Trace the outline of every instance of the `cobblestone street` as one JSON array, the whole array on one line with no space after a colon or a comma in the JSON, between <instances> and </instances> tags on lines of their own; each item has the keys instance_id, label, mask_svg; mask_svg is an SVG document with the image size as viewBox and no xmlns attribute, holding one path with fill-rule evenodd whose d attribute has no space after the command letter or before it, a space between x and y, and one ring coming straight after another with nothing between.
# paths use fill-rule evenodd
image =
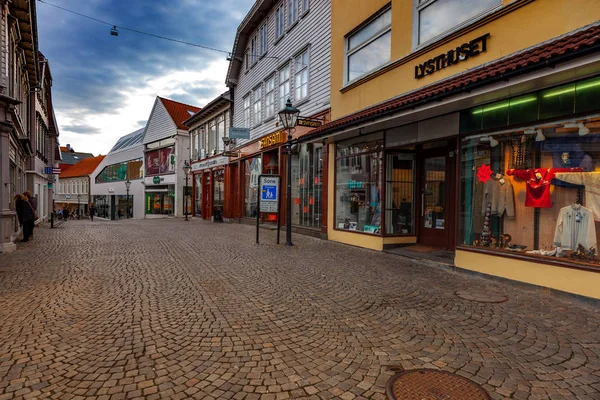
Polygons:
<instances>
[{"instance_id":1,"label":"cobblestone street","mask_svg":"<svg viewBox=\"0 0 600 400\"><path fill-rule=\"evenodd\" d=\"M0 256L0 399L181 399L185 398L232 399L386 399L385 385L398 369L433 368L454 372L482 385L495 398L600 399L600 312L590 303L471 276L392 255L360 249L294 234L295 247L276 246L274 231L261 229L261 246L255 246L253 226L172 220L69 221L56 229L38 228L33 241L18 244L18 252Z\"/></svg>"}]
</instances>

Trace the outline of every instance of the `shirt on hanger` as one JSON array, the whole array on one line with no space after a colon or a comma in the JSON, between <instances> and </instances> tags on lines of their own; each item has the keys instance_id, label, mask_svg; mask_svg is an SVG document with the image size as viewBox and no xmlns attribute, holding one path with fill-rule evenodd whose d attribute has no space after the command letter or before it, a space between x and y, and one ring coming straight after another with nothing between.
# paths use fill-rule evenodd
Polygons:
<instances>
[{"instance_id":1,"label":"shirt on hanger","mask_svg":"<svg viewBox=\"0 0 600 400\"><path fill-rule=\"evenodd\" d=\"M507 217L512 219L515 215L515 209L513 189L512 185L509 180L503 178L499 179L493 177L484 183L482 207L482 216L485 216L486 208L489 201L491 204L491 214L494 215L501 216L506 212Z\"/></svg>"},{"instance_id":2,"label":"shirt on hanger","mask_svg":"<svg viewBox=\"0 0 600 400\"><path fill-rule=\"evenodd\" d=\"M594 221L592 211L578 204L575 204L561 208L557 221L553 243L554 246L569 250L575 250L580 243L585 249L595 248L597 255L596 234Z\"/></svg>"},{"instance_id":3,"label":"shirt on hanger","mask_svg":"<svg viewBox=\"0 0 600 400\"><path fill-rule=\"evenodd\" d=\"M585 203L586 207L592 210L595 220L600 221L600 172L577 172L573 173L557 173L554 179L577 185L583 185L585 188Z\"/></svg>"},{"instance_id":4,"label":"shirt on hanger","mask_svg":"<svg viewBox=\"0 0 600 400\"><path fill-rule=\"evenodd\" d=\"M507 175L516 177L521 179L526 180L526 196L525 207L547 208L552 208L552 203L550 195L550 182L554 177L556 173L560 172L581 171L581 168L555 168L551 169L545 168L536 168L538 169L515 170L507 170Z\"/></svg>"}]
</instances>

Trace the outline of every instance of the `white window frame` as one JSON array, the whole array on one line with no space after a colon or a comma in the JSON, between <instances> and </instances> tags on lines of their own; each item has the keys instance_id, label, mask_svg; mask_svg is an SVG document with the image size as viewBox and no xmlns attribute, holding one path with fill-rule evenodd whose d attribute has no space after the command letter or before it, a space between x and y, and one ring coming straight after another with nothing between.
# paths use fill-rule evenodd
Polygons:
<instances>
[{"instance_id":1,"label":"white window frame","mask_svg":"<svg viewBox=\"0 0 600 400\"><path fill-rule=\"evenodd\" d=\"M264 55L267 51L268 41L268 21L265 21L263 25L261 26L259 35L260 39L260 56Z\"/></svg>"},{"instance_id":2,"label":"white window frame","mask_svg":"<svg viewBox=\"0 0 600 400\"><path fill-rule=\"evenodd\" d=\"M463 22L458 24L453 27L426 41L419 43L420 27L420 12L424 9L438 1L439 0L413 0L413 13L412 44L413 50L425 47L469 25L502 8L502 0L497 0L497 4L493 6L489 9Z\"/></svg>"},{"instance_id":3,"label":"white window frame","mask_svg":"<svg viewBox=\"0 0 600 400\"><path fill-rule=\"evenodd\" d=\"M279 108L280 110L284 108L288 98L292 99L291 98L292 93L291 90L291 85L290 81L291 75L291 61L286 64L278 70L278 78L279 83L278 88ZM287 83L287 97L283 92L282 94L282 89ZM287 69L287 78L285 78L285 73L284 76L285 79L283 79L281 74Z\"/></svg>"},{"instance_id":4,"label":"white window frame","mask_svg":"<svg viewBox=\"0 0 600 400\"><path fill-rule=\"evenodd\" d=\"M253 35L251 39L250 52L250 59L251 63L250 64L251 66L255 64L257 60L258 54L257 43L258 43L257 39L257 35Z\"/></svg>"},{"instance_id":5,"label":"white window frame","mask_svg":"<svg viewBox=\"0 0 600 400\"><path fill-rule=\"evenodd\" d=\"M391 12L391 6L387 6L373 15L368 19L358 28L354 30L345 37L344 44L344 82L347 83L361 78L368 75L374 71L378 70L389 62L384 63L370 71L365 72L364 74L351 80L349 78L349 63L348 61L351 56L386 34L392 30L392 23L372 35L372 36L365 40L350 51L348 51L349 39L367 27L379 17L387 12ZM391 54L391 48L390 50L390 56ZM412 0L417 1L419 0Z\"/></svg>"},{"instance_id":6,"label":"white window frame","mask_svg":"<svg viewBox=\"0 0 600 400\"><path fill-rule=\"evenodd\" d=\"M298 103L299 102L309 98L310 76L310 54L308 48L294 58L294 102ZM299 57L301 59L305 54L307 58L307 64L301 68L299 68L298 61ZM306 71L306 82L302 84L302 74ZM306 85L306 95L302 96L302 86ZM300 77L300 84L298 87L298 77Z\"/></svg>"},{"instance_id":7,"label":"white window frame","mask_svg":"<svg viewBox=\"0 0 600 400\"><path fill-rule=\"evenodd\" d=\"M285 9L285 2L282 2L279 7L276 8L275 13L275 38L276 40L280 38L284 35L285 31L285 22L286 18Z\"/></svg>"},{"instance_id":8,"label":"white window frame","mask_svg":"<svg viewBox=\"0 0 600 400\"><path fill-rule=\"evenodd\" d=\"M250 104L251 98L250 93L243 98L243 122L244 128L250 128L251 126L251 113Z\"/></svg>"},{"instance_id":9,"label":"white window frame","mask_svg":"<svg viewBox=\"0 0 600 400\"><path fill-rule=\"evenodd\" d=\"M253 124L255 126L262 122L262 85L258 85L253 91L253 102L252 106Z\"/></svg>"},{"instance_id":10,"label":"white window frame","mask_svg":"<svg viewBox=\"0 0 600 400\"><path fill-rule=\"evenodd\" d=\"M272 74L265 82L265 118L267 119L275 115L276 110L275 109L277 101L276 84L276 74Z\"/></svg>"},{"instance_id":11,"label":"white window frame","mask_svg":"<svg viewBox=\"0 0 600 400\"><path fill-rule=\"evenodd\" d=\"M288 4L288 12L287 16L288 22L288 29L294 24L298 21L298 11L299 9L298 4L298 0L286 0Z\"/></svg>"},{"instance_id":12,"label":"white window frame","mask_svg":"<svg viewBox=\"0 0 600 400\"><path fill-rule=\"evenodd\" d=\"M309 10L309 0L299 0L300 8L301 8L300 15L304 14L305 13Z\"/></svg>"}]
</instances>

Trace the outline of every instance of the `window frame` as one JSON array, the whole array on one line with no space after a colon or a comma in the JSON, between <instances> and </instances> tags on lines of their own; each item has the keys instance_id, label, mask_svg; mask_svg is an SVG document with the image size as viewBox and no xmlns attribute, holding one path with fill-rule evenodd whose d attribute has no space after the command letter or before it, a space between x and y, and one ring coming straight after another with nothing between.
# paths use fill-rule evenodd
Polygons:
<instances>
[{"instance_id":1,"label":"window frame","mask_svg":"<svg viewBox=\"0 0 600 400\"><path fill-rule=\"evenodd\" d=\"M301 9L300 14L300 16L303 16L309 10L310 6L310 1L308 0L299 0L299 5Z\"/></svg>"},{"instance_id":2,"label":"window frame","mask_svg":"<svg viewBox=\"0 0 600 400\"><path fill-rule=\"evenodd\" d=\"M304 101L310 98L310 90L309 92L310 84L310 52L308 48L306 48L295 56L293 61L294 65L294 102L297 103ZM299 88L297 87L296 82L298 75L303 73L305 70L307 75L306 84L306 96L300 97L297 96L297 92ZM307 64L300 69L298 69L298 58L304 57L305 53L307 57ZM302 82L300 88L300 96L302 93Z\"/></svg>"},{"instance_id":3,"label":"window frame","mask_svg":"<svg viewBox=\"0 0 600 400\"><path fill-rule=\"evenodd\" d=\"M268 46L268 18L263 24L260 29L259 32L260 52L260 56L266 54Z\"/></svg>"},{"instance_id":4,"label":"window frame","mask_svg":"<svg viewBox=\"0 0 600 400\"><path fill-rule=\"evenodd\" d=\"M275 10L275 39L276 41L282 37L285 33L285 22L286 18L285 9L285 2L282 2Z\"/></svg>"},{"instance_id":5,"label":"window frame","mask_svg":"<svg viewBox=\"0 0 600 400\"><path fill-rule=\"evenodd\" d=\"M250 97L251 93L248 93L243 99L243 124L244 128L250 128L252 123L251 118L251 99Z\"/></svg>"},{"instance_id":6,"label":"window frame","mask_svg":"<svg viewBox=\"0 0 600 400\"><path fill-rule=\"evenodd\" d=\"M462 29L495 12L503 7L503 0L497 0L497 4L485 11L471 18L466 20L443 32L419 44L420 28L420 12L437 2L439 0L413 0L412 25L412 45L413 51L425 47L442 39Z\"/></svg>"},{"instance_id":7,"label":"window frame","mask_svg":"<svg viewBox=\"0 0 600 400\"><path fill-rule=\"evenodd\" d=\"M389 11L391 14L391 4L388 4L369 18L356 28L347 34L344 38L344 83L346 84L360 79L383 67L391 61L391 45L390 48L390 60L389 60L357 77L349 80L349 58L380 38L388 33L392 31L392 21L389 25L373 34L351 50L348 50L350 39L361 31L366 28L378 18Z\"/></svg>"},{"instance_id":8,"label":"window frame","mask_svg":"<svg viewBox=\"0 0 600 400\"><path fill-rule=\"evenodd\" d=\"M251 109L253 126L259 125L262 121L262 84L260 84L253 89L253 96ZM259 96L256 96L258 92Z\"/></svg>"},{"instance_id":9,"label":"window frame","mask_svg":"<svg viewBox=\"0 0 600 400\"><path fill-rule=\"evenodd\" d=\"M270 118L274 116L277 110L275 109L278 98L277 97L277 90L278 86L276 84L276 73L272 73L265 81L265 120ZM270 105L268 101L271 94L272 96L272 101ZM272 82L271 90L269 90L270 82ZM272 106L272 111L270 114L269 109Z\"/></svg>"},{"instance_id":10,"label":"window frame","mask_svg":"<svg viewBox=\"0 0 600 400\"><path fill-rule=\"evenodd\" d=\"M282 85L284 85L287 81L288 87L288 92L287 90L288 95L287 97L291 99L292 94L291 90L291 86L290 79L292 75L291 72L291 62L287 62L287 63L278 69L278 83L277 90L278 88L279 108L280 110L284 108L287 100L286 95L282 96L281 89ZM286 80L281 80L281 73L287 69L288 71L288 75Z\"/></svg>"},{"instance_id":11,"label":"window frame","mask_svg":"<svg viewBox=\"0 0 600 400\"><path fill-rule=\"evenodd\" d=\"M297 0L286 0L288 4L287 21L288 25L288 29L291 27L298 21L299 17L299 1ZM291 18L294 17L293 19Z\"/></svg>"},{"instance_id":12,"label":"window frame","mask_svg":"<svg viewBox=\"0 0 600 400\"><path fill-rule=\"evenodd\" d=\"M257 43L258 43L257 39L257 35L256 34L252 36L250 43L250 66L252 66L257 62L258 54Z\"/></svg>"}]
</instances>

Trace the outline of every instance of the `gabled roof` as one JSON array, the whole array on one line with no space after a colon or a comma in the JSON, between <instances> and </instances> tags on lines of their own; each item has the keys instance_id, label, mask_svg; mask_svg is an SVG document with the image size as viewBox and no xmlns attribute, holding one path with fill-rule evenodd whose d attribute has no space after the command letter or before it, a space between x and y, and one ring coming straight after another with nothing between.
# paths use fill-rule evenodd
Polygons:
<instances>
[{"instance_id":1,"label":"gabled roof","mask_svg":"<svg viewBox=\"0 0 600 400\"><path fill-rule=\"evenodd\" d=\"M70 167L64 172L60 174L59 179L69 178L74 177L82 177L87 176L93 172L102 161L106 157L102 155L85 159L74 165Z\"/></svg>"},{"instance_id":2,"label":"gabled roof","mask_svg":"<svg viewBox=\"0 0 600 400\"><path fill-rule=\"evenodd\" d=\"M533 47L526 49L490 63L477 67L455 76L443 80L349 115L339 118L313 130L301 139L312 138L352 126L386 115L394 113L426 103L441 100L446 97L473 89L479 86L491 84L497 81L505 80L512 76L528 72L536 68L549 67L576 57L600 51L600 24L596 23Z\"/></svg>"},{"instance_id":3,"label":"gabled roof","mask_svg":"<svg viewBox=\"0 0 600 400\"><path fill-rule=\"evenodd\" d=\"M94 157L93 154L89 153L73 152L69 151L68 148L61 146L60 151L61 149L61 164L70 164L74 165L85 159L89 158Z\"/></svg>"},{"instance_id":4,"label":"gabled roof","mask_svg":"<svg viewBox=\"0 0 600 400\"><path fill-rule=\"evenodd\" d=\"M109 152L109 154L118 151L133 147L137 145L141 145L144 134L145 127L135 131L131 133L120 138L117 142Z\"/></svg>"},{"instance_id":5,"label":"gabled roof","mask_svg":"<svg viewBox=\"0 0 600 400\"><path fill-rule=\"evenodd\" d=\"M157 96L163 104L171 117L173 121L176 125L178 129L186 130L190 129L186 126L182 123L189 118L194 114L201 110L201 108L193 106L178 102L168 99Z\"/></svg>"},{"instance_id":6,"label":"gabled roof","mask_svg":"<svg viewBox=\"0 0 600 400\"><path fill-rule=\"evenodd\" d=\"M199 111L183 122L183 124L189 127L195 122L206 116L209 116L224 105L232 103L229 90L216 98L207 104Z\"/></svg>"}]
</instances>

